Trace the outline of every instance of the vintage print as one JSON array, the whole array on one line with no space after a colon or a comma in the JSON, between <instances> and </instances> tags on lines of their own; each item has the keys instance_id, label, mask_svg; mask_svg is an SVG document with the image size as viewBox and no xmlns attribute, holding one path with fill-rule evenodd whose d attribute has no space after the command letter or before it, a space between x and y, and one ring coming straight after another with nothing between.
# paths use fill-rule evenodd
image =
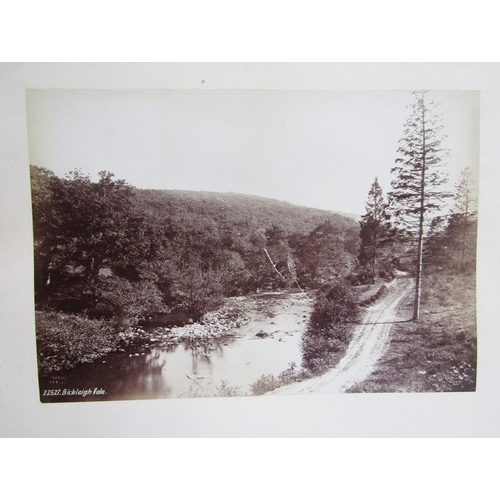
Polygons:
<instances>
[{"instance_id":1,"label":"vintage print","mask_svg":"<svg viewBox=\"0 0 500 500\"><path fill-rule=\"evenodd\" d=\"M479 132L479 92L417 89L413 91L204 90L27 90L27 109L34 237L34 280L37 358L41 402L49 403L172 398L243 397L303 394L476 391L476 235L478 218Z\"/></svg>"}]
</instances>

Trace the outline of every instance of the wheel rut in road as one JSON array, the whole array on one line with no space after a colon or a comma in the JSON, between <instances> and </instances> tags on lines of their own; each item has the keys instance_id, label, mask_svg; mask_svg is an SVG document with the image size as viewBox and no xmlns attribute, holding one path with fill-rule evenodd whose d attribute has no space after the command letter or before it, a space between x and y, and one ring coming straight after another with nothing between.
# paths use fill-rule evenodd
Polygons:
<instances>
[{"instance_id":1,"label":"wheel rut in road","mask_svg":"<svg viewBox=\"0 0 500 500\"><path fill-rule=\"evenodd\" d=\"M414 279L400 276L387 285L389 291L375 303L368 307L362 323L356 327L351 341L345 355L334 369L321 376L284 386L268 393L270 395L278 394L283 395L321 393L341 393L346 391L357 383L361 382L373 372L378 361L385 352L388 344L390 331L394 322L398 309L413 288Z\"/></svg>"}]
</instances>

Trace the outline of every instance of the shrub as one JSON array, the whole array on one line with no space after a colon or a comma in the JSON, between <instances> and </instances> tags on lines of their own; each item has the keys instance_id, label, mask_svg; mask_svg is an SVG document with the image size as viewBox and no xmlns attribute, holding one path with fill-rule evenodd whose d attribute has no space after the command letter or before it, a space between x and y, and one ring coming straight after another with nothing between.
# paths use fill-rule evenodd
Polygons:
<instances>
[{"instance_id":1,"label":"shrub","mask_svg":"<svg viewBox=\"0 0 500 500\"><path fill-rule=\"evenodd\" d=\"M362 300L360 300L359 305L364 307L373 303L378 300L387 293L388 289L386 285L381 285L376 292Z\"/></svg>"},{"instance_id":2,"label":"shrub","mask_svg":"<svg viewBox=\"0 0 500 500\"><path fill-rule=\"evenodd\" d=\"M370 271L362 270L356 273L351 273L348 277L351 285L354 286L365 285L374 283L375 279L374 275Z\"/></svg>"},{"instance_id":3,"label":"shrub","mask_svg":"<svg viewBox=\"0 0 500 500\"><path fill-rule=\"evenodd\" d=\"M357 300L349 285L343 282L337 282L322 289L316 299L310 321L310 325L316 329L321 330L337 324L353 321L357 318L358 310Z\"/></svg>"},{"instance_id":4,"label":"shrub","mask_svg":"<svg viewBox=\"0 0 500 500\"><path fill-rule=\"evenodd\" d=\"M349 345L351 329L349 323L355 320L358 314L358 307L356 298L348 284L340 281L320 291L313 308L310 320L301 342L301 346L304 368L314 375L318 375L324 373L335 365Z\"/></svg>"},{"instance_id":5,"label":"shrub","mask_svg":"<svg viewBox=\"0 0 500 500\"><path fill-rule=\"evenodd\" d=\"M302 340L301 345L303 360L303 366L312 373L313 376L320 375L324 373L333 367L347 348L349 343L349 328L345 325L333 325L326 329L320 330L311 326L307 329Z\"/></svg>"},{"instance_id":6,"label":"shrub","mask_svg":"<svg viewBox=\"0 0 500 500\"><path fill-rule=\"evenodd\" d=\"M256 396L265 394L278 388L295 382L299 382L307 378L313 376L309 371L301 369L299 370L296 369L296 363L292 361L289 364L289 368L283 371L276 377L273 375L263 375L253 384L251 386L252 395Z\"/></svg>"},{"instance_id":7,"label":"shrub","mask_svg":"<svg viewBox=\"0 0 500 500\"><path fill-rule=\"evenodd\" d=\"M241 387L234 385L230 385L228 381L222 380L219 386L214 389L210 389L207 387L203 387L195 383L190 385L188 391L182 393L177 396L180 398L199 398L222 397L243 397L248 395L243 393Z\"/></svg>"},{"instance_id":8,"label":"shrub","mask_svg":"<svg viewBox=\"0 0 500 500\"><path fill-rule=\"evenodd\" d=\"M256 396L261 395L276 389L282 385L277 378L273 375L262 375L259 379L250 386L253 395Z\"/></svg>"},{"instance_id":9,"label":"shrub","mask_svg":"<svg viewBox=\"0 0 500 500\"><path fill-rule=\"evenodd\" d=\"M161 293L156 284L150 281L132 282L115 276L100 278L100 292L99 301L96 306L92 309L92 314L98 318L115 318L122 327L133 326L140 320L163 311L164 307Z\"/></svg>"},{"instance_id":10,"label":"shrub","mask_svg":"<svg viewBox=\"0 0 500 500\"><path fill-rule=\"evenodd\" d=\"M205 294L203 293L195 294L193 293L180 304L184 307L191 318L195 321L200 321L206 313L213 311L222 306L224 302L223 295L220 293L209 293Z\"/></svg>"},{"instance_id":11,"label":"shrub","mask_svg":"<svg viewBox=\"0 0 500 500\"><path fill-rule=\"evenodd\" d=\"M119 337L116 330L105 320L90 319L84 316L52 312L36 312L36 330L39 370L41 375L46 375L52 371L71 368L82 362L90 362L108 352L117 348L119 341Z\"/></svg>"},{"instance_id":12,"label":"shrub","mask_svg":"<svg viewBox=\"0 0 500 500\"><path fill-rule=\"evenodd\" d=\"M393 277L395 276L391 270L388 271L381 269L378 274L380 278L384 279L386 281L390 281L395 278Z\"/></svg>"},{"instance_id":13,"label":"shrub","mask_svg":"<svg viewBox=\"0 0 500 500\"><path fill-rule=\"evenodd\" d=\"M222 380L219 386L216 387L216 392L215 396L220 397L238 397L245 396L242 391L241 387L234 385L230 385L228 381Z\"/></svg>"}]
</instances>

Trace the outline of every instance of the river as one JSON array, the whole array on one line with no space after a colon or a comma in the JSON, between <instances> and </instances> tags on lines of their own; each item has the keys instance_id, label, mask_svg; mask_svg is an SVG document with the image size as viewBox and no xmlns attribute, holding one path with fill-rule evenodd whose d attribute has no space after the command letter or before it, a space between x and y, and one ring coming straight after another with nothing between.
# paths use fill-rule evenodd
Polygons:
<instances>
[{"instance_id":1,"label":"river","mask_svg":"<svg viewBox=\"0 0 500 500\"><path fill-rule=\"evenodd\" d=\"M301 363L300 340L311 312L311 299L300 293L287 292L283 293L264 293L240 299L239 306L245 310L249 322L228 332L225 336L211 343L210 350L196 347L190 342L156 344L150 340L133 343L120 351L113 352L91 363L82 364L72 369L56 373L41 381L41 400L45 402L150 399L189 397L204 397L218 395L222 382L237 389L239 395L251 395L250 385L262 375L277 375L289 367L293 361L299 369ZM156 330L151 330L151 337L157 337ZM44 395L46 390L57 391Z\"/></svg>"}]
</instances>

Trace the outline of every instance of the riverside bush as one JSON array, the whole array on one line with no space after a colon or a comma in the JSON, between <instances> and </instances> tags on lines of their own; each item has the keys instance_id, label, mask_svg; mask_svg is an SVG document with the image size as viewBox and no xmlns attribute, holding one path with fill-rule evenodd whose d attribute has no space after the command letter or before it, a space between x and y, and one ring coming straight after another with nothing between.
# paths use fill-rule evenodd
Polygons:
<instances>
[{"instance_id":1,"label":"riverside bush","mask_svg":"<svg viewBox=\"0 0 500 500\"><path fill-rule=\"evenodd\" d=\"M271 374L267 375L263 375L257 379L254 383L250 385L251 392L253 396L261 395L292 383L301 381L312 376L312 374L304 370L297 370L295 362L289 362L289 368L283 371L277 376Z\"/></svg>"},{"instance_id":2,"label":"riverside bush","mask_svg":"<svg viewBox=\"0 0 500 500\"><path fill-rule=\"evenodd\" d=\"M314 375L322 374L335 365L349 345L351 329L349 323L356 320L358 313L358 307L357 300L349 285L344 282L338 282L320 290L316 300L307 329L302 339L301 345L303 360L303 367Z\"/></svg>"},{"instance_id":3,"label":"riverside bush","mask_svg":"<svg viewBox=\"0 0 500 500\"><path fill-rule=\"evenodd\" d=\"M159 312L163 312L165 308L162 301L161 293L155 284L151 281L131 282L125 279L114 276L102 278L99 281L100 289L100 299L96 306L92 309L92 313L98 318L113 318L124 328L135 325L139 321L149 316Z\"/></svg>"},{"instance_id":4,"label":"riverside bush","mask_svg":"<svg viewBox=\"0 0 500 500\"><path fill-rule=\"evenodd\" d=\"M267 375L263 375L252 384L250 385L251 391L254 396L262 395L278 388L282 385L284 385L279 382L278 378L271 374Z\"/></svg>"},{"instance_id":5,"label":"riverside bush","mask_svg":"<svg viewBox=\"0 0 500 500\"><path fill-rule=\"evenodd\" d=\"M180 398L199 398L222 397L243 397L248 395L242 391L241 387L234 385L230 385L227 380L222 380L219 385L214 388L216 389L211 389L207 387L203 387L195 383L190 385L189 389L178 396Z\"/></svg>"},{"instance_id":6,"label":"riverside bush","mask_svg":"<svg viewBox=\"0 0 500 500\"><path fill-rule=\"evenodd\" d=\"M71 368L82 362L91 362L95 359L118 347L119 339L118 333L109 322L103 320L91 319L81 315L75 315L56 312L36 312L36 335L37 339L39 371L42 376L54 371Z\"/></svg>"}]
</instances>

